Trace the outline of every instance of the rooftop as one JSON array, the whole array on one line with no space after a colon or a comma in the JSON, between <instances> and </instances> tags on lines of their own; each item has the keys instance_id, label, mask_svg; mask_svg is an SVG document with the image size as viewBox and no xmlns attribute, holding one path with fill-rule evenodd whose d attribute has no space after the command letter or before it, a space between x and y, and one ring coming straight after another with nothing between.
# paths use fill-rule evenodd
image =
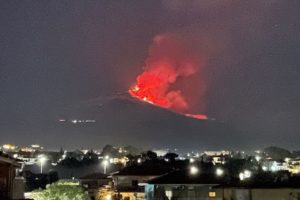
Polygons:
<instances>
[{"instance_id":1,"label":"rooftop","mask_svg":"<svg viewBox=\"0 0 300 200\"><path fill-rule=\"evenodd\" d=\"M149 176L153 175L157 176L158 175L162 175L172 171L172 169L168 167L160 165L155 166L151 165L132 165L134 166L129 166L122 169L113 175L116 176Z\"/></svg>"},{"instance_id":2,"label":"rooftop","mask_svg":"<svg viewBox=\"0 0 300 200\"><path fill-rule=\"evenodd\" d=\"M108 177L108 176L102 173L98 172L99 173L93 173L80 177L80 179L107 179Z\"/></svg>"},{"instance_id":3,"label":"rooftop","mask_svg":"<svg viewBox=\"0 0 300 200\"><path fill-rule=\"evenodd\" d=\"M225 183L225 179L221 177L217 177L215 174L209 173L201 173L192 175L189 170L178 170L174 171L156 178L149 181L147 182L150 184L220 184Z\"/></svg>"}]
</instances>

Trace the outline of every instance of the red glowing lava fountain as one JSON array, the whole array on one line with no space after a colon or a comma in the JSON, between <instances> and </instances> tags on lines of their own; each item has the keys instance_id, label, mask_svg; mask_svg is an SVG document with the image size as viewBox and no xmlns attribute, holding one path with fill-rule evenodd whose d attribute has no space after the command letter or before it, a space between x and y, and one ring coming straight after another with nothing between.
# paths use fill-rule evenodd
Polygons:
<instances>
[{"instance_id":1,"label":"red glowing lava fountain","mask_svg":"<svg viewBox=\"0 0 300 200\"><path fill-rule=\"evenodd\" d=\"M198 119L207 119L207 115L197 114L190 114L185 112L190 109L189 103L180 86L177 82L179 79L184 80L195 74L199 71L199 62L191 52L182 44L178 38L167 34L163 35L159 35L154 38L153 43L150 48L149 56L146 60L143 73L138 76L136 83L129 91L130 95L140 100L172 111L190 117ZM193 84L189 87L195 87Z\"/></svg>"}]
</instances>

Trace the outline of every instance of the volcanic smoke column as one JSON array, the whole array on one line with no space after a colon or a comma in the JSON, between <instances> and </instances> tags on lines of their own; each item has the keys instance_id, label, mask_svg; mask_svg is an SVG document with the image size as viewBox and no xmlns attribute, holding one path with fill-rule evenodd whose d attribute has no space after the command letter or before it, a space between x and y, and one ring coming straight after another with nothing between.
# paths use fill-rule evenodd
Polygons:
<instances>
[{"instance_id":1,"label":"volcanic smoke column","mask_svg":"<svg viewBox=\"0 0 300 200\"><path fill-rule=\"evenodd\" d=\"M144 70L143 73L138 76L135 86L129 89L129 93L134 97L138 99L172 111L178 113L186 115L186 116L201 119L207 119L206 115L196 114L190 114L186 113L189 108L189 103L187 98L185 97L178 80L183 81L198 72L200 67L200 62L190 50L184 46L180 39L173 35L167 34L163 34L155 37L149 51L149 55L145 62ZM191 87L195 87L193 84Z\"/></svg>"}]
</instances>

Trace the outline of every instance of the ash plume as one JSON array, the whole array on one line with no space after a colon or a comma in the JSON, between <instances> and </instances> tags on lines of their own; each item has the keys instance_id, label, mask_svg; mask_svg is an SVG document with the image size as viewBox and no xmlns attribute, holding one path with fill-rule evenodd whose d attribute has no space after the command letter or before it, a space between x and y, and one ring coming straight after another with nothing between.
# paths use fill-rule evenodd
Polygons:
<instances>
[{"instance_id":1,"label":"ash plume","mask_svg":"<svg viewBox=\"0 0 300 200\"><path fill-rule=\"evenodd\" d=\"M186 113L190 108L190 100L193 99L186 94L189 94L188 90L194 86L190 85L189 87L184 87L184 82L192 78L195 74L199 72L203 64L199 58L185 42L184 39L174 34L160 34L155 37L150 47L148 58L146 59L143 72L137 78L136 85L129 90L129 93L133 96L142 100L167 109L180 113Z\"/></svg>"}]
</instances>

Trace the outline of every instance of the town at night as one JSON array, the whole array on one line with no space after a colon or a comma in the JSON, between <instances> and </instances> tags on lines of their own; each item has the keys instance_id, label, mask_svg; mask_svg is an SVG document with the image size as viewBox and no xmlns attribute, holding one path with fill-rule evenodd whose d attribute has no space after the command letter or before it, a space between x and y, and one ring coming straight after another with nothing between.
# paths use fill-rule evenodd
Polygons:
<instances>
[{"instance_id":1,"label":"town at night","mask_svg":"<svg viewBox=\"0 0 300 200\"><path fill-rule=\"evenodd\" d=\"M0 0L0 200L300 200L300 49L300 2L296 0L242 1L216 0L153 0L111 1L97 0L93 1L75 0L71 1L57 0Z\"/></svg>"}]
</instances>

